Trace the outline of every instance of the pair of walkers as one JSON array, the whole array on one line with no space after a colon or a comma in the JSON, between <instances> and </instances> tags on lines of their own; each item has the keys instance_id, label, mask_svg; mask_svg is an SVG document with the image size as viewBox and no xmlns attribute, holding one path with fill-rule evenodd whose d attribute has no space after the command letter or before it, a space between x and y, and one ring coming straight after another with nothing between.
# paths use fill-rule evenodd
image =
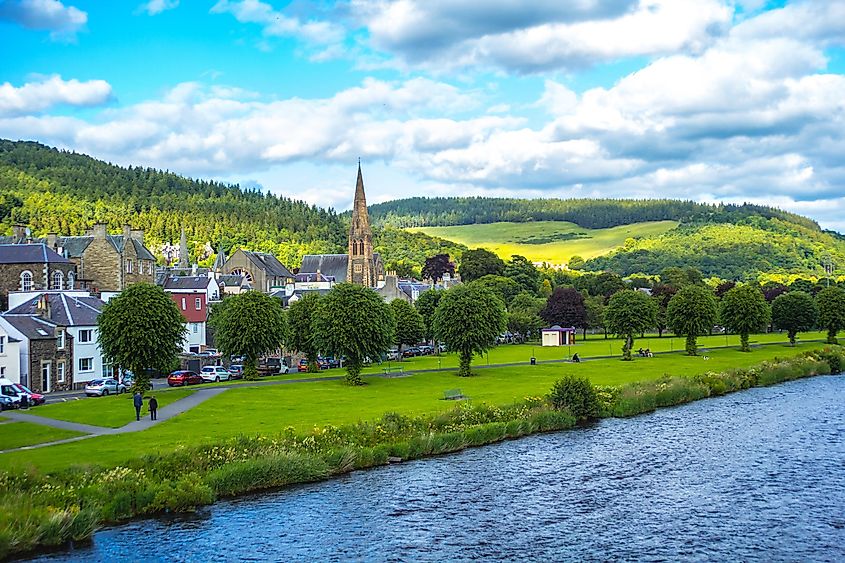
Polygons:
<instances>
[{"instance_id":1,"label":"pair of walkers","mask_svg":"<svg viewBox=\"0 0 845 563\"><path fill-rule=\"evenodd\" d=\"M136 420L140 420L140 412L143 405L143 397L140 392L136 392L133 398L133 402L136 412ZM157 412L158 404L157 400L154 396L149 398L149 411L151 420L157 420Z\"/></svg>"}]
</instances>

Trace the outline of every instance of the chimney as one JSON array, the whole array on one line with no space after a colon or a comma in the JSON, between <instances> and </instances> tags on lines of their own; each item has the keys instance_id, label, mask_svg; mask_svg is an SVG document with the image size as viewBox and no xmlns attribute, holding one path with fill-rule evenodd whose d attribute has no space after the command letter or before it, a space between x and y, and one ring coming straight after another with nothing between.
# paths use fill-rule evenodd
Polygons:
<instances>
[{"instance_id":1,"label":"chimney","mask_svg":"<svg viewBox=\"0 0 845 563\"><path fill-rule=\"evenodd\" d=\"M17 243L23 241L26 237L26 229L27 229L26 225L18 224L14 224L12 228L13 228L13 232L14 242Z\"/></svg>"},{"instance_id":2,"label":"chimney","mask_svg":"<svg viewBox=\"0 0 845 563\"><path fill-rule=\"evenodd\" d=\"M104 223L95 223L92 228L92 234L95 239L105 239L107 234L106 229L107 225Z\"/></svg>"},{"instance_id":3,"label":"chimney","mask_svg":"<svg viewBox=\"0 0 845 563\"><path fill-rule=\"evenodd\" d=\"M140 242L141 245L144 245L144 230L142 229L132 229L131 232L131 238L132 238Z\"/></svg>"},{"instance_id":4,"label":"chimney","mask_svg":"<svg viewBox=\"0 0 845 563\"><path fill-rule=\"evenodd\" d=\"M193 276L197 276L198 270L198 264L194 263L196 264L192 264L191 269L191 275Z\"/></svg>"},{"instance_id":5,"label":"chimney","mask_svg":"<svg viewBox=\"0 0 845 563\"><path fill-rule=\"evenodd\" d=\"M131 237L132 230L130 226L131 225L125 224L123 227L123 231L124 243L128 241Z\"/></svg>"},{"instance_id":6,"label":"chimney","mask_svg":"<svg viewBox=\"0 0 845 563\"><path fill-rule=\"evenodd\" d=\"M36 305L36 314L40 317L46 320L50 320L51 316L51 307L48 295L43 293L38 299Z\"/></svg>"},{"instance_id":7,"label":"chimney","mask_svg":"<svg viewBox=\"0 0 845 563\"><path fill-rule=\"evenodd\" d=\"M48 233L46 239L47 246L53 251L57 251L58 247L57 241L57 237L56 233Z\"/></svg>"}]
</instances>

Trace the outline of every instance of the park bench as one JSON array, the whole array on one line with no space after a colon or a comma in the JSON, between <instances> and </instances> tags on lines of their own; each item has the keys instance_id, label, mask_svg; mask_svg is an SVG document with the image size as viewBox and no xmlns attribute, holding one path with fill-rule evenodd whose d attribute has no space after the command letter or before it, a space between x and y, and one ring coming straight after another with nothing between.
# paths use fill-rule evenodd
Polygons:
<instances>
[{"instance_id":1,"label":"park bench","mask_svg":"<svg viewBox=\"0 0 845 563\"><path fill-rule=\"evenodd\" d=\"M402 366L395 366L391 367L389 366L387 367L383 367L382 370L383 374L387 375L393 373L398 373L400 374L404 372L404 367Z\"/></svg>"},{"instance_id":2,"label":"park bench","mask_svg":"<svg viewBox=\"0 0 845 563\"><path fill-rule=\"evenodd\" d=\"M443 400L459 400L466 399L466 396L462 394L460 389L453 389L444 391L444 395Z\"/></svg>"}]
</instances>

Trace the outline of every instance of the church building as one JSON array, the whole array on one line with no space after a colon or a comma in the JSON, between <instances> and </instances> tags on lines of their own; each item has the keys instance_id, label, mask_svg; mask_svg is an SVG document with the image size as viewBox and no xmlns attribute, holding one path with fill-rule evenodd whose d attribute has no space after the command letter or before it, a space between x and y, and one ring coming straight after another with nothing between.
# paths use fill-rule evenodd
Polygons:
<instances>
[{"instance_id":1,"label":"church building","mask_svg":"<svg viewBox=\"0 0 845 563\"><path fill-rule=\"evenodd\" d=\"M385 275L380 255L373 252L373 236L368 214L361 168L359 161L357 180L350 227L347 254L304 255L299 274L320 274L327 278L332 278L335 283L347 282L374 288L384 287Z\"/></svg>"}]
</instances>

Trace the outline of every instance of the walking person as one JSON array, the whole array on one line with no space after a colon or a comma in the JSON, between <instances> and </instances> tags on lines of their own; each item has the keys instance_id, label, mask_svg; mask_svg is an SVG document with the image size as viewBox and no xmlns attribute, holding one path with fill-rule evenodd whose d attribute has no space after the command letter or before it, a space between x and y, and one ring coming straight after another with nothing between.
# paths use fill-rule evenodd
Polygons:
<instances>
[{"instance_id":1,"label":"walking person","mask_svg":"<svg viewBox=\"0 0 845 563\"><path fill-rule=\"evenodd\" d=\"M158 403L156 397L151 397L149 400L149 409L151 420L157 420L157 411Z\"/></svg>"},{"instance_id":2,"label":"walking person","mask_svg":"<svg viewBox=\"0 0 845 563\"><path fill-rule=\"evenodd\" d=\"M133 402L136 412L136 421L140 421L140 412L143 405L143 399L142 394L138 391L136 391L133 398Z\"/></svg>"}]
</instances>

